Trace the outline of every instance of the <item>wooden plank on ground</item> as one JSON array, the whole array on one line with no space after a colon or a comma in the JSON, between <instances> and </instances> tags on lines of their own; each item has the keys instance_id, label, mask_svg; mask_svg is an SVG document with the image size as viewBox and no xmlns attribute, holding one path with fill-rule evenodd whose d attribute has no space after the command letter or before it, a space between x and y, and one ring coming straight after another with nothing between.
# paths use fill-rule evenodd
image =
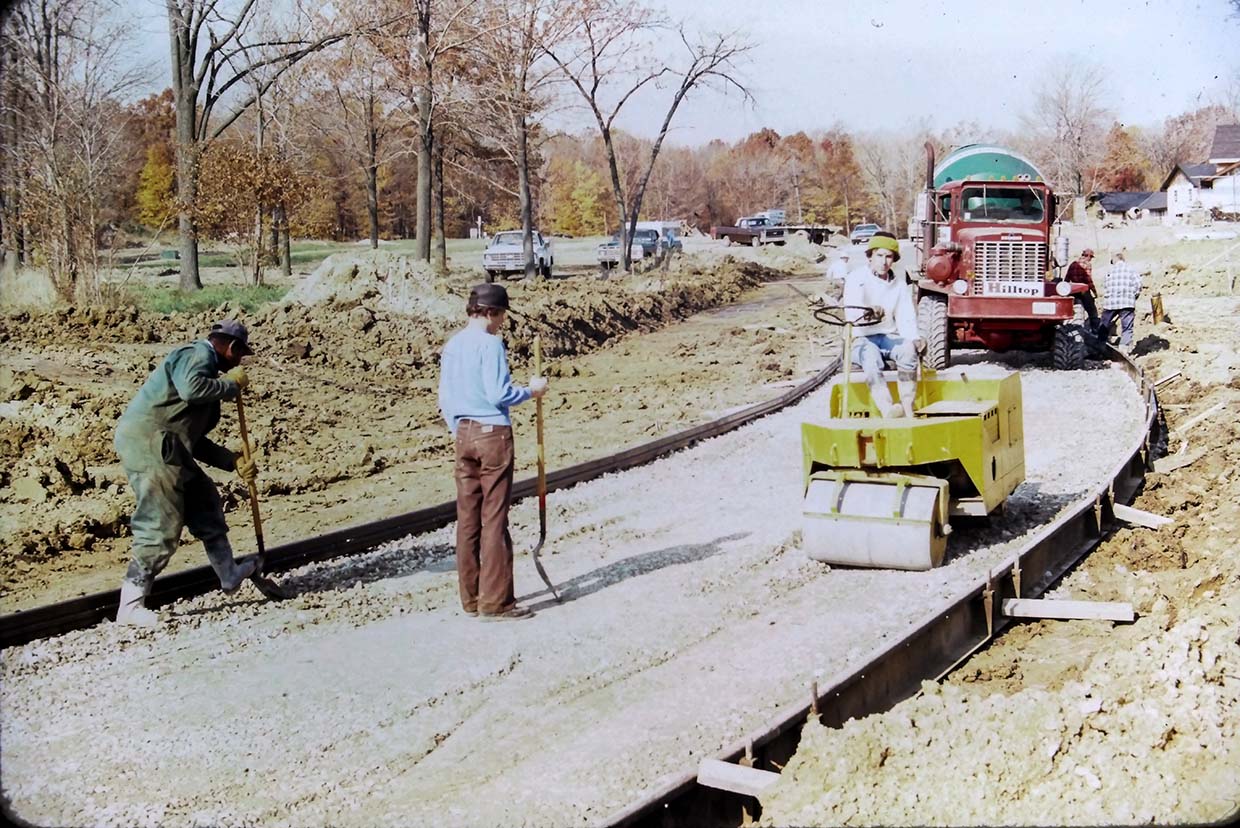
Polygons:
<instances>
[{"instance_id":1,"label":"wooden plank on ground","mask_svg":"<svg viewBox=\"0 0 1240 828\"><path fill-rule=\"evenodd\" d=\"M1116 518L1127 523L1154 529L1175 523L1174 519L1137 509L1116 502L1113 506L1113 512Z\"/></svg>"},{"instance_id":2,"label":"wooden plank on ground","mask_svg":"<svg viewBox=\"0 0 1240 828\"><path fill-rule=\"evenodd\" d=\"M1153 466L1155 473L1168 473L1189 465L1204 456L1207 450L1203 448L1184 453L1178 453L1160 458L1154 462Z\"/></svg>"},{"instance_id":3,"label":"wooden plank on ground","mask_svg":"<svg viewBox=\"0 0 1240 828\"><path fill-rule=\"evenodd\" d=\"M698 783L705 786L751 796L759 796L779 779L779 774L769 771L762 770L713 759L705 759L700 764L697 779Z\"/></svg>"},{"instance_id":4,"label":"wooden plank on ground","mask_svg":"<svg viewBox=\"0 0 1240 828\"><path fill-rule=\"evenodd\" d=\"M1182 376L1182 371L1177 370L1159 379L1154 382L1154 387L1158 388Z\"/></svg>"},{"instance_id":5,"label":"wooden plank on ground","mask_svg":"<svg viewBox=\"0 0 1240 828\"><path fill-rule=\"evenodd\" d=\"M1183 434L1199 423L1225 407L1228 403L1224 401L1216 404L1209 409L1195 416L1185 423L1172 428L1171 432L1179 434Z\"/></svg>"},{"instance_id":6,"label":"wooden plank on ground","mask_svg":"<svg viewBox=\"0 0 1240 828\"><path fill-rule=\"evenodd\" d=\"M1001 607L1003 614L1010 617L1048 619L1097 619L1128 622L1132 622L1135 617L1131 604L1126 602L1080 601L1045 599L1003 599Z\"/></svg>"}]
</instances>

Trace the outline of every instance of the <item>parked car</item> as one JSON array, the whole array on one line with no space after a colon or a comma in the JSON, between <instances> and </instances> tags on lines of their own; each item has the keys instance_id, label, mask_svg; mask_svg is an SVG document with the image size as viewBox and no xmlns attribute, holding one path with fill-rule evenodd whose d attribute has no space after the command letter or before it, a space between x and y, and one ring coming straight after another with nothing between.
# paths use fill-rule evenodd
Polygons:
<instances>
[{"instance_id":1,"label":"parked car","mask_svg":"<svg viewBox=\"0 0 1240 828\"><path fill-rule=\"evenodd\" d=\"M483 266L487 274L488 281L493 281L498 276L514 273L523 273L525 265L522 231L513 230L498 233L493 236L483 254ZM544 276L549 277L554 263L551 241L543 236L540 232L534 231L532 235L535 271Z\"/></svg>"},{"instance_id":2,"label":"parked car","mask_svg":"<svg viewBox=\"0 0 1240 828\"><path fill-rule=\"evenodd\" d=\"M876 224L867 223L856 225L853 229L850 235L850 242L853 244L860 244L867 243L875 233L881 230L880 226Z\"/></svg>"}]
</instances>

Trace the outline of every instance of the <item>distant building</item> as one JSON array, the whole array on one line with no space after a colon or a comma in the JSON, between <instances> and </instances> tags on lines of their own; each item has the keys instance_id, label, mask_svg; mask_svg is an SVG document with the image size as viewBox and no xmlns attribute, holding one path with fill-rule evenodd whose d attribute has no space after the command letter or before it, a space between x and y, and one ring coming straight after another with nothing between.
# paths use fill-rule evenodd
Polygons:
<instances>
[{"instance_id":1,"label":"distant building","mask_svg":"<svg viewBox=\"0 0 1240 828\"><path fill-rule=\"evenodd\" d=\"M1104 221L1136 221L1150 218L1161 219L1167 208L1167 202L1163 193L1116 191L1118 192L1093 192L1086 198L1091 214Z\"/></svg>"},{"instance_id":2,"label":"distant building","mask_svg":"<svg viewBox=\"0 0 1240 828\"><path fill-rule=\"evenodd\" d=\"M1166 195L1166 223L1182 223L1195 213L1205 216L1216 210L1226 214L1240 215L1240 125L1217 125L1208 162L1196 164L1177 164L1165 178L1160 189Z\"/></svg>"}]
</instances>

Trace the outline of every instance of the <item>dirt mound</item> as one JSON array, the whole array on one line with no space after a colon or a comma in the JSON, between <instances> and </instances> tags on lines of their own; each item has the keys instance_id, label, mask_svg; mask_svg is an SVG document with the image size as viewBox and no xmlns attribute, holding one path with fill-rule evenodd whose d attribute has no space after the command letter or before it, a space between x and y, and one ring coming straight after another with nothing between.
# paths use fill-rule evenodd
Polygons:
<instances>
[{"instance_id":1,"label":"dirt mound","mask_svg":"<svg viewBox=\"0 0 1240 828\"><path fill-rule=\"evenodd\" d=\"M461 300L452 294L442 278L437 277L429 263L403 255L382 251L370 251L363 253L338 253L326 258L315 271L288 294L287 299L301 304L312 305L327 303L350 306L365 304L372 310L384 310L409 316L448 320L456 318L460 312Z\"/></svg>"}]
</instances>

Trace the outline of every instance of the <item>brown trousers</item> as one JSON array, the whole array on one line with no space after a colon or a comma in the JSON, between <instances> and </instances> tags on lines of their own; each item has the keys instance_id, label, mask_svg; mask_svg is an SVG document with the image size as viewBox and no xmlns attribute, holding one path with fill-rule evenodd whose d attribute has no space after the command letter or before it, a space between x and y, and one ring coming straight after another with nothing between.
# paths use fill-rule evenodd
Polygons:
<instances>
[{"instance_id":1,"label":"brown trousers","mask_svg":"<svg viewBox=\"0 0 1240 828\"><path fill-rule=\"evenodd\" d=\"M457 518L456 557L461 600L464 610L489 614L507 611L515 605L513 578L513 545L508 529L508 515L514 472L514 447L511 426L486 425L470 420L462 420L458 425L455 447L455 480L457 492Z\"/></svg>"}]
</instances>

